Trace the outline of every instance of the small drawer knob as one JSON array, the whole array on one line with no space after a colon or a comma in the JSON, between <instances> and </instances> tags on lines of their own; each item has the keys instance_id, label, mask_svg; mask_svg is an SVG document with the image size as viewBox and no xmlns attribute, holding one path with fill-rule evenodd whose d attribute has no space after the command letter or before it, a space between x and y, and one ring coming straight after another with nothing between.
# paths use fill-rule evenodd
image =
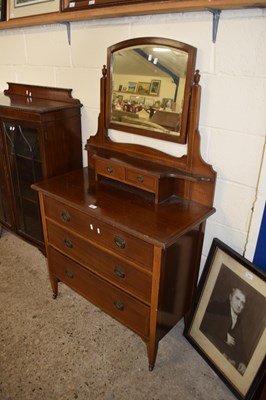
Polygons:
<instances>
[{"instance_id":1,"label":"small drawer knob","mask_svg":"<svg viewBox=\"0 0 266 400\"><path fill-rule=\"evenodd\" d=\"M144 181L144 177L142 176L137 176L136 179L138 183L143 183Z\"/></svg>"},{"instance_id":2,"label":"small drawer knob","mask_svg":"<svg viewBox=\"0 0 266 400\"><path fill-rule=\"evenodd\" d=\"M114 305L117 310L122 311L124 310L124 305L120 300L116 299L114 302Z\"/></svg>"},{"instance_id":3,"label":"small drawer knob","mask_svg":"<svg viewBox=\"0 0 266 400\"><path fill-rule=\"evenodd\" d=\"M74 275L72 271L66 270L65 269L65 273L68 278L73 279L74 277Z\"/></svg>"},{"instance_id":4,"label":"small drawer knob","mask_svg":"<svg viewBox=\"0 0 266 400\"><path fill-rule=\"evenodd\" d=\"M64 210L61 212L61 219L65 222L69 222L70 220L70 213L69 215L68 211Z\"/></svg>"},{"instance_id":5,"label":"small drawer knob","mask_svg":"<svg viewBox=\"0 0 266 400\"><path fill-rule=\"evenodd\" d=\"M124 249L126 245L126 241L120 237L118 236L117 235L114 239L115 246L120 249Z\"/></svg>"},{"instance_id":6,"label":"small drawer knob","mask_svg":"<svg viewBox=\"0 0 266 400\"><path fill-rule=\"evenodd\" d=\"M120 278L122 279L125 278L125 273L121 267L120 266L116 266L114 269L114 273Z\"/></svg>"},{"instance_id":7,"label":"small drawer knob","mask_svg":"<svg viewBox=\"0 0 266 400\"><path fill-rule=\"evenodd\" d=\"M112 166L107 166L107 168L106 168L108 173L112 173L113 171L113 170Z\"/></svg>"},{"instance_id":8,"label":"small drawer knob","mask_svg":"<svg viewBox=\"0 0 266 400\"><path fill-rule=\"evenodd\" d=\"M72 248L73 246L73 244L71 240L67 238L65 238L64 241L65 246L69 248Z\"/></svg>"}]
</instances>

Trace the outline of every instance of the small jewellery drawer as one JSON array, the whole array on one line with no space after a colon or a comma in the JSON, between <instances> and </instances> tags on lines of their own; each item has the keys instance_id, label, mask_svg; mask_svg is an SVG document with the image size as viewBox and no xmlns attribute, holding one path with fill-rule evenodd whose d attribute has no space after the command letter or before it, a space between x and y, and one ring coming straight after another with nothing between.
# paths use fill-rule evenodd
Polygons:
<instances>
[{"instance_id":1,"label":"small jewellery drawer","mask_svg":"<svg viewBox=\"0 0 266 400\"><path fill-rule=\"evenodd\" d=\"M51 198L45 196L44 201L46 217L62 225L65 229L72 230L81 235L87 239L92 241L111 250L122 257L125 257L150 270L152 269L153 261L153 246L146 242L100 221L96 218L90 216Z\"/></svg>"},{"instance_id":2,"label":"small jewellery drawer","mask_svg":"<svg viewBox=\"0 0 266 400\"><path fill-rule=\"evenodd\" d=\"M113 160L104 159L99 157L95 157L95 168L96 180L98 175L100 175L111 178L111 179L118 180L122 182L142 189L146 191L152 192L156 192L158 185L158 179L156 175L149 174L141 169L135 168L130 168L129 166L118 163Z\"/></svg>"},{"instance_id":3,"label":"small jewellery drawer","mask_svg":"<svg viewBox=\"0 0 266 400\"><path fill-rule=\"evenodd\" d=\"M125 168L121 165L109 160L102 159L97 157L96 160L95 164L95 168L96 178L98 174L118 180L124 180L125 178Z\"/></svg>"},{"instance_id":4,"label":"small jewellery drawer","mask_svg":"<svg viewBox=\"0 0 266 400\"><path fill-rule=\"evenodd\" d=\"M122 323L142 336L147 337L149 332L149 307L118 289L107 283L79 265L53 249L49 247L48 252L50 273L82 295L101 309Z\"/></svg>"},{"instance_id":5,"label":"small jewellery drawer","mask_svg":"<svg viewBox=\"0 0 266 400\"><path fill-rule=\"evenodd\" d=\"M126 179L127 183L143 189L147 191L149 191L153 192L156 190L157 186L158 179L156 177L152 175L146 174L141 171L130 169L126 169Z\"/></svg>"},{"instance_id":6,"label":"small jewellery drawer","mask_svg":"<svg viewBox=\"0 0 266 400\"><path fill-rule=\"evenodd\" d=\"M150 272L145 272L135 267L113 255L106 252L100 249L94 245L71 232L67 231L62 227L47 221L48 242L65 254L91 270L109 280L113 283L120 286L124 290L128 291L134 295L147 302L150 303L151 293L151 276Z\"/></svg>"}]
</instances>

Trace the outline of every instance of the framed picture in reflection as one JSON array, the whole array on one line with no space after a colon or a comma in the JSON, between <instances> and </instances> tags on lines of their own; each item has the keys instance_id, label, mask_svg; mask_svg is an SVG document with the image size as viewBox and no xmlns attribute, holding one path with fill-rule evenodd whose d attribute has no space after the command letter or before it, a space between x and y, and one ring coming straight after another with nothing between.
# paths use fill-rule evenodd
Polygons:
<instances>
[{"instance_id":1,"label":"framed picture in reflection","mask_svg":"<svg viewBox=\"0 0 266 400\"><path fill-rule=\"evenodd\" d=\"M159 94L161 82L160 80L153 80L151 81L150 90L150 95L160 96L159 95Z\"/></svg>"},{"instance_id":2,"label":"framed picture in reflection","mask_svg":"<svg viewBox=\"0 0 266 400\"><path fill-rule=\"evenodd\" d=\"M152 85L148 82L138 82L136 90L137 93L141 95L149 95L150 89L150 85Z\"/></svg>"}]
</instances>

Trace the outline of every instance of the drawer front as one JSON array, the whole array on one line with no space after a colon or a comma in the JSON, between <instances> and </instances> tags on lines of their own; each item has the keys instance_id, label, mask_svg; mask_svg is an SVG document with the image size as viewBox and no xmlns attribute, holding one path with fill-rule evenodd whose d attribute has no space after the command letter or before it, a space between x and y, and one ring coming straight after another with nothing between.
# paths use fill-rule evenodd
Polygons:
<instances>
[{"instance_id":1,"label":"drawer front","mask_svg":"<svg viewBox=\"0 0 266 400\"><path fill-rule=\"evenodd\" d=\"M65 229L48 221L47 222L48 240L50 244L83 265L99 275L101 275L115 284L120 286L124 290L129 291L143 300L150 303L151 293L151 274L142 271L129 264L115 256L102 250L71 232L66 231Z\"/></svg>"},{"instance_id":2,"label":"drawer front","mask_svg":"<svg viewBox=\"0 0 266 400\"><path fill-rule=\"evenodd\" d=\"M48 248L48 254L49 266L50 272L60 280L82 295L101 309L137 333L144 337L148 337L149 329L149 307L99 278L52 248Z\"/></svg>"},{"instance_id":3,"label":"drawer front","mask_svg":"<svg viewBox=\"0 0 266 400\"><path fill-rule=\"evenodd\" d=\"M47 217L55 221L69 230L72 230L90 240L109 249L122 257L125 257L150 270L152 269L153 261L153 247L152 245L124 232L114 228L90 216L64 204L48 197L44 197L45 212Z\"/></svg>"},{"instance_id":4,"label":"drawer front","mask_svg":"<svg viewBox=\"0 0 266 400\"><path fill-rule=\"evenodd\" d=\"M150 191L154 192L155 191L157 187L157 183L158 179L154 176L152 176L147 174L143 174L142 171L133 170L129 169L126 169L126 182L135 186L144 189L142 190Z\"/></svg>"},{"instance_id":5,"label":"drawer front","mask_svg":"<svg viewBox=\"0 0 266 400\"><path fill-rule=\"evenodd\" d=\"M95 169L96 175L97 177L97 174L103 175L107 177L118 180L124 180L125 176L125 170L123 166L119 165L114 162L107 160L96 158L95 165Z\"/></svg>"}]
</instances>

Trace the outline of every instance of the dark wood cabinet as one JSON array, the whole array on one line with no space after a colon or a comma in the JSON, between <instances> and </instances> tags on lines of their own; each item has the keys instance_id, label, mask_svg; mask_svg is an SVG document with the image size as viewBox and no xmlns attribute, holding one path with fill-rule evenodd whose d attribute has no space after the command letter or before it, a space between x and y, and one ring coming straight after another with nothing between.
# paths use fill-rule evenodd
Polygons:
<instances>
[{"instance_id":1,"label":"dark wood cabinet","mask_svg":"<svg viewBox=\"0 0 266 400\"><path fill-rule=\"evenodd\" d=\"M71 97L71 90L9 83L9 87L0 97L0 225L20 235L25 239L44 250L44 242L38 197L35 191L31 189L31 184L56 175L82 167L81 125L80 112L81 105L79 101Z\"/></svg>"}]
</instances>

